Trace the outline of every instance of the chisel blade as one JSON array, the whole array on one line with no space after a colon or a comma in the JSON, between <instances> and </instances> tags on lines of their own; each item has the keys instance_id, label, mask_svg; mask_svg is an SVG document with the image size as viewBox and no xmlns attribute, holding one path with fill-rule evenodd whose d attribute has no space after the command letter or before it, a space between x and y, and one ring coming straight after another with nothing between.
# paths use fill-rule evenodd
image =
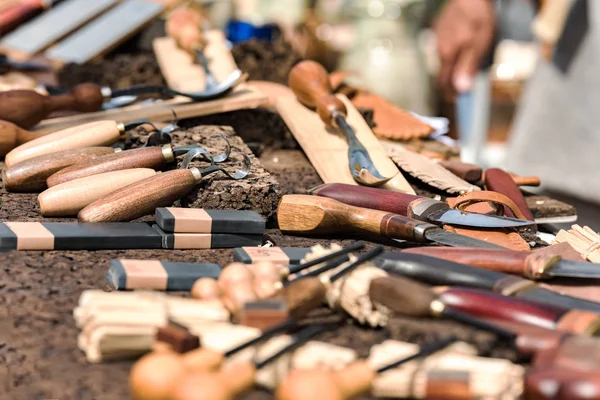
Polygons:
<instances>
[{"instance_id":1,"label":"chisel blade","mask_svg":"<svg viewBox=\"0 0 600 400\"><path fill-rule=\"evenodd\" d=\"M489 249L503 249L505 248L492 243L451 232L446 231L442 229L428 229L424 234L425 238L431 241L444 245L454 247L488 248Z\"/></svg>"},{"instance_id":2,"label":"chisel blade","mask_svg":"<svg viewBox=\"0 0 600 400\"><path fill-rule=\"evenodd\" d=\"M427 215L427 220L433 223L439 223L471 227L492 228L514 228L535 225L535 222L500 216L481 214L470 212L465 212L454 209L446 209Z\"/></svg>"},{"instance_id":3,"label":"chisel blade","mask_svg":"<svg viewBox=\"0 0 600 400\"><path fill-rule=\"evenodd\" d=\"M577 278L600 279L600 265L591 262L567 260L563 259L554 264L548 270L544 271L544 275L549 276L547 277Z\"/></svg>"}]
</instances>

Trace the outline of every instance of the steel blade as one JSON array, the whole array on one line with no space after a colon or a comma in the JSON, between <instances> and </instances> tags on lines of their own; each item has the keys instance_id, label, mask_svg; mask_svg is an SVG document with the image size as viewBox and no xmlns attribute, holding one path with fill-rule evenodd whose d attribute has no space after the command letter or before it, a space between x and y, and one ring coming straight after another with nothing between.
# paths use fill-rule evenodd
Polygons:
<instances>
[{"instance_id":1,"label":"steel blade","mask_svg":"<svg viewBox=\"0 0 600 400\"><path fill-rule=\"evenodd\" d=\"M488 248L489 249L505 249L505 248L492 243L487 242L462 235L446 231L442 229L428 229L424 234L425 238L434 242L444 245L454 247Z\"/></svg>"},{"instance_id":2,"label":"steel blade","mask_svg":"<svg viewBox=\"0 0 600 400\"><path fill-rule=\"evenodd\" d=\"M493 228L511 228L535 225L535 221L529 221L506 217L481 214L461 211L454 209L446 209L431 214L427 216L427 219L432 222L438 222L446 224L465 226L470 227Z\"/></svg>"},{"instance_id":3,"label":"steel blade","mask_svg":"<svg viewBox=\"0 0 600 400\"><path fill-rule=\"evenodd\" d=\"M108 110L118 108L120 108L128 105L131 104L137 100L137 96L129 95L125 95L123 96L115 97L103 103L102 108L104 110Z\"/></svg>"},{"instance_id":4,"label":"steel blade","mask_svg":"<svg viewBox=\"0 0 600 400\"><path fill-rule=\"evenodd\" d=\"M600 279L600 265L595 263L580 261L566 260L562 259L556 263L549 269L545 271L545 275L552 277L579 278L589 278Z\"/></svg>"}]
</instances>

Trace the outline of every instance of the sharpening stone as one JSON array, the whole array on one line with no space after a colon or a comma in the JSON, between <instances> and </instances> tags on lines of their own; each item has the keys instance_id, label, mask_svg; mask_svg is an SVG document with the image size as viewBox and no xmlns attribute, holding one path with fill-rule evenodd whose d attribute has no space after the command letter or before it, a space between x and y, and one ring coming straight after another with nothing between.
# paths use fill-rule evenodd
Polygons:
<instances>
[{"instance_id":1,"label":"sharpening stone","mask_svg":"<svg viewBox=\"0 0 600 400\"><path fill-rule=\"evenodd\" d=\"M311 250L310 248L291 248L269 247L242 247L234 249L234 261L249 264L265 261L269 261L278 264L284 265L299 264L301 261Z\"/></svg>"},{"instance_id":2,"label":"sharpening stone","mask_svg":"<svg viewBox=\"0 0 600 400\"><path fill-rule=\"evenodd\" d=\"M162 235L162 246L166 249L197 249L232 248L240 246L260 246L263 242L263 235L249 234L204 233L168 233L164 231L157 225L153 225L154 229Z\"/></svg>"},{"instance_id":3,"label":"sharpening stone","mask_svg":"<svg viewBox=\"0 0 600 400\"><path fill-rule=\"evenodd\" d=\"M265 221L261 215L253 211L243 210L208 210L193 208L182 208L169 207L165 208L157 208L155 216L156 222L165 232L188 233L226 233L249 234L257 234L262 235L265 231Z\"/></svg>"}]
</instances>

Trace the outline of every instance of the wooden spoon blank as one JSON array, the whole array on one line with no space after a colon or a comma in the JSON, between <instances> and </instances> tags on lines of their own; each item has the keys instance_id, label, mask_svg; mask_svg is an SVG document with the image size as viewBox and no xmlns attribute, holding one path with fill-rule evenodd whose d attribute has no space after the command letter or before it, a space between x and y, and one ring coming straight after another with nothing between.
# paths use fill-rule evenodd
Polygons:
<instances>
[{"instance_id":1,"label":"wooden spoon blank","mask_svg":"<svg viewBox=\"0 0 600 400\"><path fill-rule=\"evenodd\" d=\"M6 165L10 167L15 164L37 156L53 153L64 150L96 146L104 146L113 144L118 140L122 131L116 121L99 121L65 129L36 139L17 147L8 153L5 158Z\"/></svg>"},{"instance_id":2,"label":"wooden spoon blank","mask_svg":"<svg viewBox=\"0 0 600 400\"><path fill-rule=\"evenodd\" d=\"M145 168L137 168L104 173L73 180L50 188L41 193L38 197L41 212L44 217L76 216L79 211L89 204L110 194L126 186L144 179L155 175L157 173L153 169Z\"/></svg>"},{"instance_id":3,"label":"wooden spoon blank","mask_svg":"<svg viewBox=\"0 0 600 400\"><path fill-rule=\"evenodd\" d=\"M149 147L145 148L140 148L107 155L84 161L58 171L47 179L47 184L49 188L70 181L93 175L114 171L135 168L145 168L160 169L164 167L167 162L165 158L161 147Z\"/></svg>"},{"instance_id":4,"label":"wooden spoon blank","mask_svg":"<svg viewBox=\"0 0 600 400\"><path fill-rule=\"evenodd\" d=\"M110 147L87 147L89 148L67 150L35 157L16 164L2 171L2 179L5 189L10 192L38 192L46 189L46 180L50 176L61 169L92 158L112 153L116 150Z\"/></svg>"},{"instance_id":5,"label":"wooden spoon blank","mask_svg":"<svg viewBox=\"0 0 600 400\"><path fill-rule=\"evenodd\" d=\"M152 213L158 207L170 205L176 200L180 199L193 189L196 184L196 180L192 172L187 169L178 169L159 174L127 186L105 197L90 204L79 212L78 216L79 222L109 222L128 221Z\"/></svg>"}]
</instances>

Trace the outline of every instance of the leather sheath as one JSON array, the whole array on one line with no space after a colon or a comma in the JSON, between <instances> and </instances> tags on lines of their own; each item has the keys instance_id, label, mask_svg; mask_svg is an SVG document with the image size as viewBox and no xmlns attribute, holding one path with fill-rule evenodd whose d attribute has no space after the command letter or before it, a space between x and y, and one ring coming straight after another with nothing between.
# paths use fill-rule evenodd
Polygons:
<instances>
[{"instance_id":1,"label":"leather sheath","mask_svg":"<svg viewBox=\"0 0 600 400\"><path fill-rule=\"evenodd\" d=\"M502 215L504 211L504 207L508 207L519 218L523 217L519 209L514 202L502 194L495 192L485 191L467 193L455 198L447 198L447 202L451 208L484 214ZM448 231L490 242L509 249L519 251L530 251L530 246L517 232L504 229L488 229L457 227L445 224L444 229ZM491 204L498 205L493 208Z\"/></svg>"}]
</instances>

